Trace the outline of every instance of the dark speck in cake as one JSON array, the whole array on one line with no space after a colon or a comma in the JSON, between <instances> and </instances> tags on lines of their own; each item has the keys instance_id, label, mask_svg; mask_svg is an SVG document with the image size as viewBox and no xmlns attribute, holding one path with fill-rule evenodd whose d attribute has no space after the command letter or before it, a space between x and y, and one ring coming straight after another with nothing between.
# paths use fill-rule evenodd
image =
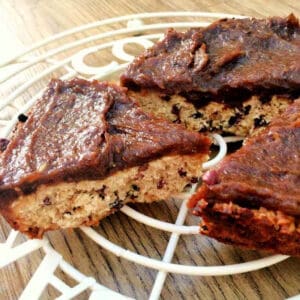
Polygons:
<instances>
[{"instance_id":1,"label":"dark speck in cake","mask_svg":"<svg viewBox=\"0 0 300 300\"><path fill-rule=\"evenodd\" d=\"M141 189L135 184L134 185L133 183L132 188L134 191L138 191Z\"/></svg>"},{"instance_id":2,"label":"dark speck in cake","mask_svg":"<svg viewBox=\"0 0 300 300\"><path fill-rule=\"evenodd\" d=\"M263 126L265 126L269 123L264 119L264 115L260 115L259 117L254 119L254 126L255 128Z\"/></svg>"},{"instance_id":3,"label":"dark speck in cake","mask_svg":"<svg viewBox=\"0 0 300 300\"><path fill-rule=\"evenodd\" d=\"M179 124L181 123L180 116L180 108L179 104L175 104L172 106L171 113L173 114L177 116L177 118L172 122L175 123Z\"/></svg>"},{"instance_id":4,"label":"dark speck in cake","mask_svg":"<svg viewBox=\"0 0 300 300\"><path fill-rule=\"evenodd\" d=\"M180 107L179 104L174 104L172 107L171 113L176 115L177 116L178 116L180 111Z\"/></svg>"},{"instance_id":5,"label":"dark speck in cake","mask_svg":"<svg viewBox=\"0 0 300 300\"><path fill-rule=\"evenodd\" d=\"M189 116L192 117L194 119L198 119L203 117L203 114L199 112L197 112Z\"/></svg>"},{"instance_id":6,"label":"dark speck in cake","mask_svg":"<svg viewBox=\"0 0 300 300\"><path fill-rule=\"evenodd\" d=\"M231 116L228 122L229 125L232 126L237 123L240 119L241 115L240 113L237 113L233 116Z\"/></svg>"},{"instance_id":7,"label":"dark speck in cake","mask_svg":"<svg viewBox=\"0 0 300 300\"><path fill-rule=\"evenodd\" d=\"M181 167L178 171L179 176L181 177L185 177L187 175L187 171L186 171L182 168Z\"/></svg>"},{"instance_id":8,"label":"dark speck in cake","mask_svg":"<svg viewBox=\"0 0 300 300\"><path fill-rule=\"evenodd\" d=\"M4 138L1 138L0 141L0 152L1 152L5 151L9 143L9 140Z\"/></svg>"},{"instance_id":9,"label":"dark speck in cake","mask_svg":"<svg viewBox=\"0 0 300 300\"><path fill-rule=\"evenodd\" d=\"M52 204L52 203L49 197L45 197L43 201L43 204L46 206L48 206Z\"/></svg>"},{"instance_id":10,"label":"dark speck in cake","mask_svg":"<svg viewBox=\"0 0 300 300\"><path fill-rule=\"evenodd\" d=\"M198 178L196 177L192 177L191 179L191 183L196 184L194 183L198 183Z\"/></svg>"},{"instance_id":11,"label":"dark speck in cake","mask_svg":"<svg viewBox=\"0 0 300 300\"><path fill-rule=\"evenodd\" d=\"M243 107L243 111L244 115L248 115L251 109L251 105L246 105L248 106Z\"/></svg>"},{"instance_id":12,"label":"dark speck in cake","mask_svg":"<svg viewBox=\"0 0 300 300\"><path fill-rule=\"evenodd\" d=\"M158 181L157 185L157 189L162 189L165 185L166 183L164 179L162 178Z\"/></svg>"},{"instance_id":13,"label":"dark speck in cake","mask_svg":"<svg viewBox=\"0 0 300 300\"><path fill-rule=\"evenodd\" d=\"M28 117L24 114L20 114L19 116L18 114L18 118L19 122L25 123L27 121Z\"/></svg>"},{"instance_id":14,"label":"dark speck in cake","mask_svg":"<svg viewBox=\"0 0 300 300\"><path fill-rule=\"evenodd\" d=\"M101 199L104 199L106 195L105 191L106 189L106 185L103 185L100 189L96 191Z\"/></svg>"},{"instance_id":15,"label":"dark speck in cake","mask_svg":"<svg viewBox=\"0 0 300 300\"><path fill-rule=\"evenodd\" d=\"M109 205L111 209L121 209L124 205L123 201L120 199L117 191L114 191L114 195L116 196L115 200L111 203Z\"/></svg>"}]
</instances>

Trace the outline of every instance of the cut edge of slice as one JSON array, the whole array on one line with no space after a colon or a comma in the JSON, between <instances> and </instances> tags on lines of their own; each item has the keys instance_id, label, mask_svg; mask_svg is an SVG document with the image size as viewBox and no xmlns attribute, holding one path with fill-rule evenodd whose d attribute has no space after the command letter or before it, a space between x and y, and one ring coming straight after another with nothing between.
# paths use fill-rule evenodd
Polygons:
<instances>
[{"instance_id":1,"label":"cut edge of slice","mask_svg":"<svg viewBox=\"0 0 300 300\"><path fill-rule=\"evenodd\" d=\"M12 227L24 233L32 238L41 238L46 231L62 228L74 228L83 225L91 226L97 225L102 218L118 210L125 204L131 202L149 203L154 201L170 199L197 182L201 174L201 164L208 159L208 155L204 154L192 154L190 155L169 155L149 162L143 165L129 168L119 171L112 175L100 180L85 180L77 182L65 182L49 185L41 185L34 193L19 197L8 206L2 209L2 213L10 223Z\"/></svg>"}]
</instances>

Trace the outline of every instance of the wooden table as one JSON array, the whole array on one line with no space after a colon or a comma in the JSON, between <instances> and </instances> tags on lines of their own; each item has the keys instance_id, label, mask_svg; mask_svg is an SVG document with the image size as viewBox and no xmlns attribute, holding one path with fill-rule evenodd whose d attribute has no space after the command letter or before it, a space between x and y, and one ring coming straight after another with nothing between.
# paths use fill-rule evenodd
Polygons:
<instances>
[{"instance_id":1,"label":"wooden table","mask_svg":"<svg viewBox=\"0 0 300 300\"><path fill-rule=\"evenodd\" d=\"M1 60L9 57L36 42L51 35L76 26L107 18L141 12L172 11L202 11L241 14L257 17L276 15L285 16L293 11L300 17L300 2L296 0L268 1L243 1L231 0L197 1L193 0L177 1L132 1L124 0L104 1L88 0L84 1L58 0L52 1L9 0L0 2L0 14L1 24L0 39L2 43L0 52ZM263 270L240 275L216 277L197 277L168 274L161 296L162 299L283 299L300 293L300 259L291 258L283 262ZM65 259L86 275L95 277L100 283L123 294L139 299L146 299L151 291L157 272L119 258L102 249L89 239L79 229L71 232L60 231L47 234L51 244L63 255ZM140 224L119 213L102 221L97 230L112 241L128 249L159 259L163 256L170 235ZM241 262L261 257L261 254L254 251L247 251L224 245L200 236L181 236L173 261L175 263L198 265L211 265ZM15 264L0 270L0 299L16 299L34 272L43 255L40 250L29 257L24 258ZM150 206L142 205L137 207L144 213L172 223L178 210L179 202L157 203ZM16 79L17 84L29 79L41 69L37 66ZM10 229L6 222L1 219L0 236L3 242ZM41 299L52 299L59 294L50 286ZM60 271L57 275L69 284L73 281ZM13 88L9 86L5 91L0 91L2 99ZM85 292L76 298L85 300L89 293ZM187 224L195 224L197 220L190 216Z\"/></svg>"}]
</instances>

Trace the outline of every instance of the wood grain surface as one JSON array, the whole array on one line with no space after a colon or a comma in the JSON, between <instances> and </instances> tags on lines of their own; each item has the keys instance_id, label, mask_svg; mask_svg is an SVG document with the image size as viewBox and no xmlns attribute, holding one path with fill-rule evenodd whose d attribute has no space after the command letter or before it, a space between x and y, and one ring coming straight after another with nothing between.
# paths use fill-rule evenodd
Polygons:
<instances>
[{"instance_id":1,"label":"wood grain surface","mask_svg":"<svg viewBox=\"0 0 300 300\"><path fill-rule=\"evenodd\" d=\"M0 16L1 24L0 37L1 43L0 60L8 58L40 40L67 29L87 23L112 17L142 12L173 11L197 11L220 12L262 17L276 15L285 16L292 12L300 17L300 0L266 1L255 0L251 1L226 0L200 1L191 0L177 1L140 1L116 0L112 1L82 0L75 1L67 0L62 1L58 0L0 0ZM168 274L160 299L283 299L300 293L300 259L290 257L288 260L266 269L241 275L214 277L187 276ZM62 254L65 259L86 275L94 277L102 284L125 295L140 299L147 299L151 291L157 272L117 257L99 247L79 230L51 232L47 235L54 248ZM97 229L105 237L123 247L147 256L159 259L163 257L170 235L135 222L120 212L103 220ZM200 236L181 236L173 261L175 263L194 265L218 265L242 262L261 257L265 254L254 251L248 251L225 245ZM9 299L17 299L37 267L43 256L42 251L36 251L34 254L0 270L0 300ZM174 222L180 204L179 200L166 203L161 202L150 205L140 205L135 207L148 215L165 221ZM43 64L39 64L15 77L14 81L0 89L0 101L4 98L20 84L31 78L44 68ZM10 229L2 218L0 224L0 242L5 239ZM40 299L53 299L60 294L50 286ZM111 57L107 55L102 57L90 56L90 60L101 64L105 61L109 61ZM75 283L61 271L56 274L71 286ZM45 83L41 82L24 94L28 97ZM199 221L190 215L186 224L194 225ZM67 39L68 41L84 37L81 33ZM85 292L75 299L87 299L89 294ZM103 31L111 29L114 25L108 25ZM47 49L41 48L36 53L42 53ZM60 41L53 45L59 46L64 42ZM63 54L55 56L58 60L62 58ZM88 34L96 33L96 30L91 30Z\"/></svg>"}]
</instances>

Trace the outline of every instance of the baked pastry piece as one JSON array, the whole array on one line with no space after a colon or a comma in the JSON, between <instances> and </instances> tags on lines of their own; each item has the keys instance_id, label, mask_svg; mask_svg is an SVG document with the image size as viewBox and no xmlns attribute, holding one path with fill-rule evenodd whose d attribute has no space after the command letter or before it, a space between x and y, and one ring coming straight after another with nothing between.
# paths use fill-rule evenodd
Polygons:
<instances>
[{"instance_id":1,"label":"baked pastry piece","mask_svg":"<svg viewBox=\"0 0 300 300\"><path fill-rule=\"evenodd\" d=\"M294 97L289 95L276 95L268 97L266 102L265 97L257 95L253 95L248 99L242 101L241 105L233 107L223 103L212 101L205 105L198 108L184 97L180 95L164 95L159 92L146 90L145 89L138 92L134 91L129 92L130 97L137 101L145 112L152 113L157 117L166 119L174 123L183 124L188 129L198 131L204 133L212 132L224 135L235 135L245 137L250 135L256 130L265 127L273 117L281 113L286 109L288 105L292 103Z\"/></svg>"},{"instance_id":2,"label":"baked pastry piece","mask_svg":"<svg viewBox=\"0 0 300 300\"><path fill-rule=\"evenodd\" d=\"M300 95L300 32L299 21L293 14L285 18L274 17L269 19L226 19L220 20L205 28L193 28L184 33L170 29L163 40L158 42L151 48L147 50L132 62L121 77L121 83L133 91L131 96L135 97L146 111L152 111L160 116L164 115L170 120L183 123L190 129L202 131L211 131L236 134L245 136L256 128L268 124L272 117L283 111L293 99Z\"/></svg>"},{"instance_id":3,"label":"baked pastry piece","mask_svg":"<svg viewBox=\"0 0 300 300\"><path fill-rule=\"evenodd\" d=\"M112 84L95 81L90 82L82 79L75 79L68 81L52 80L43 96L32 108L28 116L21 115L17 126L9 141L1 139L0 194L0 208L3 215L12 226L31 237L41 237L45 231L60 228L67 228L97 224L101 218L119 209L127 202L148 202L169 198L181 192L188 185L197 181L202 162L208 158L210 140L203 135L188 131L182 126L158 119L144 113L137 104L127 97L125 89Z\"/></svg>"},{"instance_id":4,"label":"baked pastry piece","mask_svg":"<svg viewBox=\"0 0 300 300\"><path fill-rule=\"evenodd\" d=\"M217 167L203 175L203 184L197 192L189 201L189 206L194 208L194 213L202 217L201 228L202 233L225 243L233 244L255 249L261 249L291 255L300 255L300 99L294 102L283 114L273 120L270 125L257 135L251 137L241 149L225 158Z\"/></svg>"}]
</instances>

